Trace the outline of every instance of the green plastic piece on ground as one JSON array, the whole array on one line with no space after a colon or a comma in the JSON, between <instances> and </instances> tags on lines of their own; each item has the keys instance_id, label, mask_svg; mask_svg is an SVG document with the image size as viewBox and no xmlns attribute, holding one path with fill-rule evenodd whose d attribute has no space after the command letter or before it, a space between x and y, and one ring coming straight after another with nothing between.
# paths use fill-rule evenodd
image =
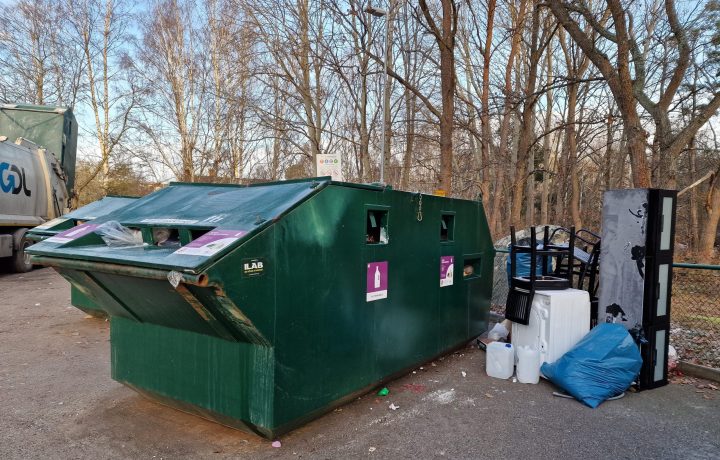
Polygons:
<instances>
[{"instance_id":1,"label":"green plastic piece on ground","mask_svg":"<svg viewBox=\"0 0 720 460\"><path fill-rule=\"evenodd\" d=\"M429 361L462 346L487 329L495 252L481 202L390 190L382 187L332 182L327 177L249 186L197 184L173 184L68 234L61 233L30 247L35 262L53 266L110 316L112 378L157 401L226 425L274 438ZM96 226L111 220L142 236L144 245L110 246L95 232ZM171 235L160 244L158 235Z\"/></svg>"},{"instance_id":2,"label":"green plastic piece on ground","mask_svg":"<svg viewBox=\"0 0 720 460\"><path fill-rule=\"evenodd\" d=\"M377 394L378 396L382 396L382 397L386 396L390 393L389 389L385 387L386 388L382 388Z\"/></svg>"}]
</instances>

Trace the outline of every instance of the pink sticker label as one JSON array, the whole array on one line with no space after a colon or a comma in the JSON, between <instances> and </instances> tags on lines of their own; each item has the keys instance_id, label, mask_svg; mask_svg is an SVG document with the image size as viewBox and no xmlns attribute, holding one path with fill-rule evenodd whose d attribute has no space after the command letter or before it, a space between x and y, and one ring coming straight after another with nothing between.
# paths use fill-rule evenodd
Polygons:
<instances>
[{"instance_id":1,"label":"pink sticker label","mask_svg":"<svg viewBox=\"0 0 720 460\"><path fill-rule=\"evenodd\" d=\"M45 240L48 242L59 243L63 244L81 237L93 232L99 227L99 224L91 224L83 224L61 232L56 235Z\"/></svg>"},{"instance_id":2,"label":"pink sticker label","mask_svg":"<svg viewBox=\"0 0 720 460\"><path fill-rule=\"evenodd\" d=\"M247 231L239 230L229 230L215 229L206 233L174 252L173 254L199 256L210 256L219 252L232 244L247 234Z\"/></svg>"},{"instance_id":3,"label":"pink sticker label","mask_svg":"<svg viewBox=\"0 0 720 460\"><path fill-rule=\"evenodd\" d=\"M453 285L454 273L454 256L441 256L440 263L440 287L444 287Z\"/></svg>"},{"instance_id":4,"label":"pink sticker label","mask_svg":"<svg viewBox=\"0 0 720 460\"><path fill-rule=\"evenodd\" d=\"M372 262L367 264L367 280L366 301L369 302L381 299L387 298L388 294L388 261L383 261L381 262Z\"/></svg>"}]
</instances>

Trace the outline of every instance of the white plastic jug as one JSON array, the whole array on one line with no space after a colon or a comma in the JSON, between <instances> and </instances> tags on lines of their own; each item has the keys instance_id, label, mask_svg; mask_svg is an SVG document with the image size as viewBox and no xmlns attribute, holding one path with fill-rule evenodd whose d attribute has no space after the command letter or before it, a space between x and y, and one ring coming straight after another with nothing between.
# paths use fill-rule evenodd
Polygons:
<instances>
[{"instance_id":1,"label":"white plastic jug","mask_svg":"<svg viewBox=\"0 0 720 460\"><path fill-rule=\"evenodd\" d=\"M493 342L487 345L486 354L486 371L489 376L502 379L508 379L513 375L514 365L514 349L511 343Z\"/></svg>"},{"instance_id":2,"label":"white plastic jug","mask_svg":"<svg viewBox=\"0 0 720 460\"><path fill-rule=\"evenodd\" d=\"M540 351L527 346L521 346L517 348L518 361L517 364L517 378L519 382L536 384L539 382L540 372Z\"/></svg>"}]
</instances>

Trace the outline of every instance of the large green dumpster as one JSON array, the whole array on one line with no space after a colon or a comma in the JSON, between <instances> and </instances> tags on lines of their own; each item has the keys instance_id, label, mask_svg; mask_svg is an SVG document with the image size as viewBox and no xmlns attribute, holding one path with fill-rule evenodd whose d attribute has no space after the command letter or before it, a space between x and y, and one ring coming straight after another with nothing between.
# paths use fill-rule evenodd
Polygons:
<instances>
[{"instance_id":1,"label":"large green dumpster","mask_svg":"<svg viewBox=\"0 0 720 460\"><path fill-rule=\"evenodd\" d=\"M123 207L137 199L137 197L115 196L110 195L75 210L60 217L33 228L26 233L27 238L36 242L44 240L79 225L109 214ZM86 295L81 288L71 285L71 304L89 315L102 318L106 316L105 312Z\"/></svg>"},{"instance_id":2,"label":"large green dumpster","mask_svg":"<svg viewBox=\"0 0 720 460\"><path fill-rule=\"evenodd\" d=\"M60 242L49 239L31 247L36 262L52 266L84 291L111 316L112 377L159 402L232 426L270 437L289 430L388 379L459 346L486 329L491 289L494 251L481 202L392 191L386 188L333 182L324 178L244 187L231 185L173 184L82 227ZM109 246L95 232L101 223L112 220L143 236L144 246Z\"/></svg>"}]
</instances>

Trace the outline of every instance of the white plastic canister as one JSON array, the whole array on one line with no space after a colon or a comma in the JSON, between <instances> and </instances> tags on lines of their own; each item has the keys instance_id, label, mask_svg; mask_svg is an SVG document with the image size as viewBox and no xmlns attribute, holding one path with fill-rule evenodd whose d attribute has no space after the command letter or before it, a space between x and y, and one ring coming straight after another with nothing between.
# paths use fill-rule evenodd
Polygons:
<instances>
[{"instance_id":1,"label":"white plastic canister","mask_svg":"<svg viewBox=\"0 0 720 460\"><path fill-rule=\"evenodd\" d=\"M539 382L540 372L540 351L527 346L522 346L517 348L518 361L517 364L517 378L519 382L536 384Z\"/></svg>"},{"instance_id":2,"label":"white plastic canister","mask_svg":"<svg viewBox=\"0 0 720 460\"><path fill-rule=\"evenodd\" d=\"M514 349L511 343L493 342L487 345L486 354L486 371L489 376L502 379L508 379L513 375L514 365Z\"/></svg>"}]
</instances>

